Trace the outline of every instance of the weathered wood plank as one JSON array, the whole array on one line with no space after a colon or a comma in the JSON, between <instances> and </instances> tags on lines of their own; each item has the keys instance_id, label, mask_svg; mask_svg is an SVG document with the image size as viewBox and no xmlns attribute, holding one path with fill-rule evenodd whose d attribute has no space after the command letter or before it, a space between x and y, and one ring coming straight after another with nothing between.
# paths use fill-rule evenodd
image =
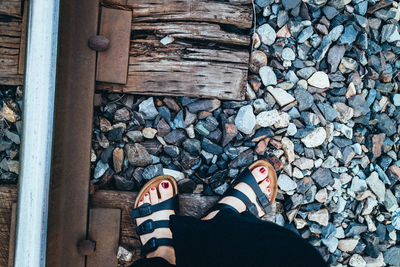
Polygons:
<instances>
[{"instance_id":1,"label":"weathered wood plank","mask_svg":"<svg viewBox=\"0 0 400 267\"><path fill-rule=\"evenodd\" d=\"M189 21L202 21L223 24L228 24L247 29L251 28L252 24L252 12L251 1L247 0L236 0L228 2L223 2L203 0L167 0L127 0L127 6L133 9L133 19L135 22L150 21L180 21L184 20Z\"/></svg>"},{"instance_id":2,"label":"weathered wood plank","mask_svg":"<svg viewBox=\"0 0 400 267\"><path fill-rule=\"evenodd\" d=\"M89 220L89 239L96 242L96 248L95 253L87 257L87 267L110 267L117 266L118 262L117 257L117 252L119 241L120 224L121 212L119 209L113 209L96 208L90 209Z\"/></svg>"},{"instance_id":3,"label":"weathered wood plank","mask_svg":"<svg viewBox=\"0 0 400 267\"><path fill-rule=\"evenodd\" d=\"M249 55L247 50L241 50L224 47L216 49L205 47L195 47L190 43L182 41L177 41L165 46L153 38L153 40L137 39L131 41L131 55L129 63L128 80L126 85L122 86L114 84L97 84L96 89L139 94L166 95L180 96L183 95L197 97L214 97L222 99L236 100L244 98L244 89L246 84L248 68L248 59Z\"/></svg>"},{"instance_id":4,"label":"weathered wood plank","mask_svg":"<svg viewBox=\"0 0 400 267\"><path fill-rule=\"evenodd\" d=\"M0 21L0 85L22 85L23 81L23 75L18 74L19 55L20 51L21 33L21 21L17 19L11 19L8 21Z\"/></svg>"},{"instance_id":5,"label":"weathered wood plank","mask_svg":"<svg viewBox=\"0 0 400 267\"><path fill-rule=\"evenodd\" d=\"M183 1L179 0L127 0L127 4L123 8L130 7L133 11L132 34L127 82L124 86L113 83L96 83L96 89L118 92L141 94L200 97L209 98L218 98L228 100L243 100L246 86L249 56L250 38L247 32L252 25L252 16L251 1L245 0L220 1L194 0ZM122 6L113 0L106 0L102 1L121 9ZM160 42L166 35L173 41L164 45Z\"/></svg>"},{"instance_id":6,"label":"weathered wood plank","mask_svg":"<svg viewBox=\"0 0 400 267\"><path fill-rule=\"evenodd\" d=\"M228 32L222 29L220 25L216 24L201 22L191 22L147 23L138 23L134 22L136 23L132 23L132 30L134 34L136 30L137 31L142 31L153 32L156 36L161 37L160 39L165 36L168 35L176 39L187 39L197 41L207 41L211 42L235 45L248 46L250 45L250 40L249 36L233 33Z\"/></svg>"},{"instance_id":7,"label":"weathered wood plank","mask_svg":"<svg viewBox=\"0 0 400 267\"><path fill-rule=\"evenodd\" d=\"M0 266L8 266L9 256L9 250L10 232L12 217L12 206L17 200L17 190L16 186L0 186Z\"/></svg>"},{"instance_id":8,"label":"weathered wood plank","mask_svg":"<svg viewBox=\"0 0 400 267\"><path fill-rule=\"evenodd\" d=\"M21 17L21 4L23 0L1 0L0 3L0 15L4 15L16 17Z\"/></svg>"},{"instance_id":9,"label":"weathered wood plank","mask_svg":"<svg viewBox=\"0 0 400 267\"><path fill-rule=\"evenodd\" d=\"M77 248L78 239L85 238L87 233L88 199L90 168L90 160L91 132L93 120L93 107L96 59L96 53L87 46L88 38L97 34L99 0L69 0L60 2L59 49L58 56L55 104L54 137L53 145L49 207L48 232L46 266L63 267L85 267L85 257L79 254Z\"/></svg>"},{"instance_id":10,"label":"weathered wood plank","mask_svg":"<svg viewBox=\"0 0 400 267\"><path fill-rule=\"evenodd\" d=\"M16 226L17 208L17 204L15 203L12 204L12 209L10 226L10 230L9 247L8 267L13 267L14 265L15 246L16 230Z\"/></svg>"},{"instance_id":11,"label":"weathered wood plank","mask_svg":"<svg viewBox=\"0 0 400 267\"><path fill-rule=\"evenodd\" d=\"M122 10L106 8L102 8L100 30L100 34L104 36L110 40L110 46L105 52L98 52L96 80L98 81L125 84L127 79L127 75L130 41L131 28L132 12Z\"/></svg>"}]
</instances>

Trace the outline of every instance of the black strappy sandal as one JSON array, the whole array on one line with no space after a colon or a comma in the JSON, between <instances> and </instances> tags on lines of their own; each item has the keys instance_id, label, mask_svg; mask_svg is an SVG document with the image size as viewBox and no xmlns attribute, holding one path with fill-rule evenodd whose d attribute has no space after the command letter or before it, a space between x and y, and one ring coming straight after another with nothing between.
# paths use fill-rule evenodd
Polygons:
<instances>
[{"instance_id":1,"label":"black strappy sandal","mask_svg":"<svg viewBox=\"0 0 400 267\"><path fill-rule=\"evenodd\" d=\"M243 182L250 186L256 195L257 202L263 209L265 213L271 212L271 206L274 202L276 197L277 191L277 176L275 170L271 164L264 160L259 160L254 163L247 168L242 172L241 172L237 178L235 178L232 184L222 196L220 200L228 196L236 197L244 203L246 207L246 209L259 218L259 213L256 206L245 194L238 190L234 188L237 184ZM267 195L262 192L257 181L254 177L251 172L254 168L263 166L268 169L268 177L270 180L270 185L267 187L271 189L270 200ZM238 211L228 204L222 203L217 202L206 214L217 210L228 209L232 210L236 212Z\"/></svg>"},{"instance_id":2,"label":"black strappy sandal","mask_svg":"<svg viewBox=\"0 0 400 267\"><path fill-rule=\"evenodd\" d=\"M138 195L134 205L134 208L131 213L131 217L135 219L145 217L150 215L155 212L163 210L173 210L178 214L179 206L178 189L176 181L172 176L159 176L152 179L142 188ZM173 188L173 192L174 196L169 199L153 205L146 203L138 207L140 200L143 199L145 193L149 191L153 187L158 188L159 184L165 180L170 182ZM169 220L160 220L156 221L149 219L136 226L136 232L139 237L146 234L152 233L155 229L162 228L169 228ZM170 238L157 238L153 237L144 244L142 244L142 255L145 255L155 250L160 246L173 246L172 239Z\"/></svg>"}]
</instances>

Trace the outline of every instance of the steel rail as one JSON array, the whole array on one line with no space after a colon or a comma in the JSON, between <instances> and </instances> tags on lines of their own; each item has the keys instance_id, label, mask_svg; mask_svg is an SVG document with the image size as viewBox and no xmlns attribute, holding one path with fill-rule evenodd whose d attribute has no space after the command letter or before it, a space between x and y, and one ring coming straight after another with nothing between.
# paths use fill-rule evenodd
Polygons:
<instances>
[{"instance_id":1,"label":"steel rail","mask_svg":"<svg viewBox=\"0 0 400 267\"><path fill-rule=\"evenodd\" d=\"M23 267L34 267L45 266L46 252L48 204L53 126L56 68L58 36L59 10L59 0L35 0L30 2L28 20L26 60L24 87L23 118L22 143L20 160L21 164L19 182L17 213L17 225L14 266Z\"/></svg>"}]
</instances>

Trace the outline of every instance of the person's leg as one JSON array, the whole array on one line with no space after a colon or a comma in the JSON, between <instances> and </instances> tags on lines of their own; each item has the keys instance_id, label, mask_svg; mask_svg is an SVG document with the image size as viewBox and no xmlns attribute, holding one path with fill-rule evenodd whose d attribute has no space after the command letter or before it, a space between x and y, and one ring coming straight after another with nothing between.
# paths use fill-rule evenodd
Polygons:
<instances>
[{"instance_id":1,"label":"person's leg","mask_svg":"<svg viewBox=\"0 0 400 267\"><path fill-rule=\"evenodd\" d=\"M177 261L177 266L209 266L207 267L220 266L293 266L322 267L327 266L318 251L299 236L291 231L272 223L262 221L255 217L249 212L240 214L229 210L223 210L216 215L213 219L205 221L183 216L171 216L171 230L172 230Z\"/></svg>"},{"instance_id":2,"label":"person's leg","mask_svg":"<svg viewBox=\"0 0 400 267\"><path fill-rule=\"evenodd\" d=\"M170 226L173 234L174 244L178 266L301 266L314 267L327 266L318 251L296 234L278 225L260 220L246 209L247 205L238 198L228 194L218 202L225 204L221 207L230 206L230 209L225 209L212 211L201 220L182 216L171 216ZM269 197L271 193L270 182L270 175L267 168L259 167L253 169L251 173L263 193ZM240 182L233 187L242 192L257 208L259 217L265 214L261 207L257 202L254 189L244 182Z\"/></svg>"},{"instance_id":3,"label":"person's leg","mask_svg":"<svg viewBox=\"0 0 400 267\"><path fill-rule=\"evenodd\" d=\"M157 257L153 258L148 258L140 259L134 262L130 267L171 267L175 266L171 264L166 260L160 257Z\"/></svg>"}]
</instances>

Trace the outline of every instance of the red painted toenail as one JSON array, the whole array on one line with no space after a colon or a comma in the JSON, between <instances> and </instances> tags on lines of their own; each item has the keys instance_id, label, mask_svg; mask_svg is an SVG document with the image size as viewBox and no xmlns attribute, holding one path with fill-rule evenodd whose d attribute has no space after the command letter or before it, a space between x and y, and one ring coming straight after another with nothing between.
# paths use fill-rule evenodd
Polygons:
<instances>
[{"instance_id":1,"label":"red painted toenail","mask_svg":"<svg viewBox=\"0 0 400 267\"><path fill-rule=\"evenodd\" d=\"M151 190L155 190L154 186L152 189L151 187Z\"/></svg>"},{"instance_id":2,"label":"red painted toenail","mask_svg":"<svg viewBox=\"0 0 400 267\"><path fill-rule=\"evenodd\" d=\"M264 174L266 170L263 166L260 170L261 173Z\"/></svg>"},{"instance_id":3,"label":"red painted toenail","mask_svg":"<svg viewBox=\"0 0 400 267\"><path fill-rule=\"evenodd\" d=\"M146 193L145 194L144 196L148 196L150 194Z\"/></svg>"},{"instance_id":4,"label":"red painted toenail","mask_svg":"<svg viewBox=\"0 0 400 267\"><path fill-rule=\"evenodd\" d=\"M167 189L169 187L169 183L165 182L164 182L161 184L164 189Z\"/></svg>"}]
</instances>

